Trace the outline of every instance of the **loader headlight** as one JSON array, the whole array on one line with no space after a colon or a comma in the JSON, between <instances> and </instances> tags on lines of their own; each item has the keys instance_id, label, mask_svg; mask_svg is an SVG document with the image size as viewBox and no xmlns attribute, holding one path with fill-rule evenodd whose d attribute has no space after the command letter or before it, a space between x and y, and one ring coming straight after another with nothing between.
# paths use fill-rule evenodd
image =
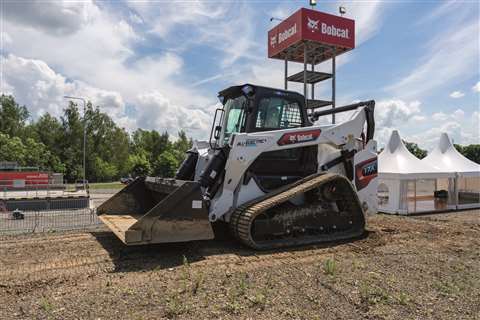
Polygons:
<instances>
[{"instance_id":1,"label":"loader headlight","mask_svg":"<svg viewBox=\"0 0 480 320\"><path fill-rule=\"evenodd\" d=\"M251 96L254 94L254 89L253 87L249 85L246 85L241 89L242 91L245 95L250 97Z\"/></svg>"}]
</instances>

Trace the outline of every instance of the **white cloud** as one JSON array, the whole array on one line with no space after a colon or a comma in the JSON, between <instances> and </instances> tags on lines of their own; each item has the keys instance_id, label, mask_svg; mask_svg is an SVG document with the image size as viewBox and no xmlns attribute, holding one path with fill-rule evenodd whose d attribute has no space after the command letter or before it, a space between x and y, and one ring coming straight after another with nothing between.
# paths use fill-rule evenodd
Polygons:
<instances>
[{"instance_id":1,"label":"white cloud","mask_svg":"<svg viewBox=\"0 0 480 320\"><path fill-rule=\"evenodd\" d=\"M411 122L416 123L418 123L423 122L427 120L427 117L422 115L415 115L411 118Z\"/></svg>"},{"instance_id":2,"label":"white cloud","mask_svg":"<svg viewBox=\"0 0 480 320\"><path fill-rule=\"evenodd\" d=\"M458 109L449 114L442 112L437 112L430 116L422 113L420 110L410 117L404 116L393 117L391 121L377 123L376 137L380 147L384 146L392 130L397 129L407 141L416 143L423 149L431 150L435 147L442 132L446 132L454 139L455 143L466 144L480 143L480 116L478 112L474 112L470 115L466 114L463 110ZM407 105L403 101L400 105ZM422 120L418 121L419 116Z\"/></svg>"},{"instance_id":3,"label":"white cloud","mask_svg":"<svg viewBox=\"0 0 480 320\"><path fill-rule=\"evenodd\" d=\"M358 46L376 35L380 31L383 22L384 12L387 3L384 1L369 1L365 2L350 2L347 6L347 17L355 20L355 26L356 32L355 36L356 46ZM336 5L334 9L338 9Z\"/></svg>"},{"instance_id":4,"label":"white cloud","mask_svg":"<svg viewBox=\"0 0 480 320\"><path fill-rule=\"evenodd\" d=\"M375 136L380 147L384 146L393 130L399 130L401 134L407 141L417 143L421 147L430 150L436 145L441 132L446 132L455 139L456 143L467 144L476 143L480 143L480 113L474 112L470 115L460 108L448 114L441 112L437 112L431 115L424 113L420 107L421 103L418 101L407 102L399 99L391 99L378 102L375 109L376 131Z\"/></svg>"},{"instance_id":5,"label":"white cloud","mask_svg":"<svg viewBox=\"0 0 480 320\"><path fill-rule=\"evenodd\" d=\"M445 132L453 139L454 143L465 145L472 144L480 144L480 138L479 127L480 123L478 117L473 116L468 119L464 117L459 121L453 119L440 123L436 123L429 128L423 131L407 135L407 140L418 143L421 147L431 151L438 143L441 133Z\"/></svg>"},{"instance_id":6,"label":"white cloud","mask_svg":"<svg viewBox=\"0 0 480 320\"><path fill-rule=\"evenodd\" d=\"M138 15L134 13L130 13L129 16L129 20L133 23L138 24L142 24L144 23L142 18Z\"/></svg>"},{"instance_id":7,"label":"white cloud","mask_svg":"<svg viewBox=\"0 0 480 320\"><path fill-rule=\"evenodd\" d=\"M167 130L174 135L180 128L197 138L208 138L216 97L215 92L203 93L199 89L208 82L219 81L233 83L251 82L273 87L283 87L283 62L267 59L264 32L258 32L267 22L270 15L290 15L297 5L290 3L281 3L272 13L266 12L247 2L177 2L137 1L127 2L128 7L119 9L101 2L52 2L51 6L39 7L39 2L30 2L24 5L28 12L24 12L14 5L5 9L7 18L0 36L3 40L2 74L1 91L15 94L20 101L39 113L48 111L58 115L66 104L62 96L66 94L88 96L94 103L102 106L118 123L128 128L142 127L162 131ZM392 91L405 100L396 99L380 101L377 105L377 136L380 140L393 128L408 128L412 134L431 126L440 127L444 122L459 123L470 121L470 116L456 111L448 115L440 112L431 116L422 113L419 102L412 98L405 98L405 92L419 93L441 85L441 78L450 81L461 78L460 72L468 73L472 69L472 53L477 42L468 40L467 32L479 33L475 26L462 26L444 32L437 42L432 41L423 59L416 68L420 73L405 76ZM356 20L357 46L374 37L381 28L386 8L385 2L349 3L347 16ZM209 73L199 78L190 61L183 58L205 48L212 61L208 66ZM472 126L467 124L459 129L466 141L474 136ZM338 64L346 63L353 57L351 53L340 57ZM289 74L301 69L300 64L289 64ZM290 83L288 88L302 92L303 86ZM325 5L331 13L336 13L337 3ZM325 95L321 88L316 88L317 97L328 95L330 90ZM338 98L346 101L356 98L347 94ZM152 38L158 42L150 49ZM137 48L146 48L148 56ZM466 51L458 56L455 50ZM446 49L455 51L450 55ZM469 64L468 70L462 64Z\"/></svg>"},{"instance_id":8,"label":"white cloud","mask_svg":"<svg viewBox=\"0 0 480 320\"><path fill-rule=\"evenodd\" d=\"M241 58L255 59L258 45L255 41L255 17L256 12L253 7L245 3L221 2L203 2L199 1L187 2L147 2L129 1L128 5L139 14L148 27L148 32L159 36L168 44L172 44L176 47L175 51L184 51L196 45L206 45L222 54L221 62L223 67L228 67Z\"/></svg>"},{"instance_id":9,"label":"white cloud","mask_svg":"<svg viewBox=\"0 0 480 320\"><path fill-rule=\"evenodd\" d=\"M2 4L4 12L3 17L7 20L26 26L32 29L39 29L45 32L58 36L62 36L76 32L89 22L90 19L99 14L98 7L95 6L92 1L48 1L50 2L31 0L29 1L6 1Z\"/></svg>"},{"instance_id":10,"label":"white cloud","mask_svg":"<svg viewBox=\"0 0 480 320\"><path fill-rule=\"evenodd\" d=\"M138 95L136 102L136 106L138 113L138 117L137 121L142 124L142 127L149 129L156 129L161 131L166 130L171 134L175 134L181 129L185 130L188 135L201 136L205 139L207 133L210 129L212 120L211 113L217 106L210 106L207 110L195 109L191 109L184 107L180 107L173 104L163 95L159 92L155 91L151 91Z\"/></svg>"},{"instance_id":11,"label":"white cloud","mask_svg":"<svg viewBox=\"0 0 480 320\"><path fill-rule=\"evenodd\" d=\"M375 110L375 117L376 127L375 138L377 139L379 146L383 146L387 141L392 131L396 129L400 128L404 125L413 125L425 122L425 117L420 114L420 107L421 103L418 101L407 102L397 99L379 101L376 105Z\"/></svg>"},{"instance_id":12,"label":"white cloud","mask_svg":"<svg viewBox=\"0 0 480 320\"><path fill-rule=\"evenodd\" d=\"M6 94L12 94L20 104L26 104L30 110L31 114L34 119L46 112L48 112L56 116L60 116L64 107L66 107L67 101L62 97L66 95L85 97L95 105L101 106L104 111L109 113L115 119L119 119L124 111L125 104L121 95L117 92L95 88L81 81L70 81L50 68L46 63L40 60L28 59L22 58L11 54L7 56L1 56L2 62L2 72L3 76L0 91Z\"/></svg>"},{"instance_id":13,"label":"white cloud","mask_svg":"<svg viewBox=\"0 0 480 320\"><path fill-rule=\"evenodd\" d=\"M464 97L465 94L463 92L459 91L453 91L449 96L452 98L459 98Z\"/></svg>"},{"instance_id":14,"label":"white cloud","mask_svg":"<svg viewBox=\"0 0 480 320\"><path fill-rule=\"evenodd\" d=\"M441 17L443 17L448 14L455 10L455 1L447 1L440 5L430 12L417 22L418 25L428 23Z\"/></svg>"},{"instance_id":15,"label":"white cloud","mask_svg":"<svg viewBox=\"0 0 480 320\"><path fill-rule=\"evenodd\" d=\"M397 99L393 99L391 100L387 100L379 101L376 106L375 111L375 115L376 121L379 126L387 127L391 127L408 121L419 115L420 111L420 101L407 102Z\"/></svg>"},{"instance_id":16,"label":"white cloud","mask_svg":"<svg viewBox=\"0 0 480 320\"><path fill-rule=\"evenodd\" d=\"M472 89L472 90L476 92L480 92L480 81L476 83L477 84L473 86Z\"/></svg>"},{"instance_id":17,"label":"white cloud","mask_svg":"<svg viewBox=\"0 0 480 320\"><path fill-rule=\"evenodd\" d=\"M446 121L448 119L448 115L444 114L446 113L441 112L437 112L432 115L432 119L435 121Z\"/></svg>"},{"instance_id":18,"label":"white cloud","mask_svg":"<svg viewBox=\"0 0 480 320\"><path fill-rule=\"evenodd\" d=\"M0 31L0 42L2 45L2 46L6 44L10 44L12 42L12 38L11 37L8 33L4 31Z\"/></svg>"},{"instance_id":19,"label":"white cloud","mask_svg":"<svg viewBox=\"0 0 480 320\"><path fill-rule=\"evenodd\" d=\"M35 119L47 112L57 116L61 115L68 102L63 96L74 96L83 97L89 101L95 106L100 106L101 110L114 119L120 126L132 131L138 127L157 130L161 132L166 131L174 135L182 128L191 136L205 139L210 129L213 112L218 105L211 105L201 108L191 105L180 106L173 103L159 91L144 91L128 102L135 107L136 113L134 118L126 116L126 103L123 97L119 92L102 89L92 86L82 81L76 80L71 81L53 70L43 61L18 57L10 54L2 57L2 70L3 77L0 88L0 93L12 94L20 104L26 104ZM151 67L151 61L144 61L139 67L142 72Z\"/></svg>"},{"instance_id":20,"label":"white cloud","mask_svg":"<svg viewBox=\"0 0 480 320\"><path fill-rule=\"evenodd\" d=\"M438 88L444 87L453 83L455 84L474 75L479 68L479 43L478 36L479 32L478 15L473 19L455 21L455 23L450 24L448 28L441 30L427 43L425 53L419 60L410 73L393 84L386 87L386 90L404 98L415 98L429 93ZM461 10L470 10L468 5L461 4Z\"/></svg>"},{"instance_id":21,"label":"white cloud","mask_svg":"<svg viewBox=\"0 0 480 320\"><path fill-rule=\"evenodd\" d=\"M88 97L94 104L98 104L118 122L131 130L137 127L146 127L150 122L146 121L148 116L140 117L144 110L134 104L139 102L138 97L145 93L154 91L160 93L167 98L170 105L179 106L190 112L178 112L177 117L185 117L198 111L209 110L208 106L216 102L215 92L207 96L185 84L183 71L185 61L174 51L164 51L146 56L137 56L134 51L135 45L144 41L144 34L140 34L128 21L138 24L143 17L126 16L127 21L115 10L107 10L90 1L85 5L77 7L87 11L80 22L70 25L59 19L52 21L52 25L42 25L43 18L33 18L43 12L35 3L30 5L28 14L32 17L29 21L20 10L7 11L9 18L4 24L3 40L8 35L13 41L5 43L4 52L12 53L2 58L2 77L1 86L2 92L14 93L17 98L32 110L34 115L48 111L58 116L66 103L62 95L72 95ZM59 4L51 7L47 16L61 15L64 10ZM125 115L125 103L136 107L137 114ZM157 122L157 126L148 128L162 131L166 130L164 122ZM193 130L199 134L197 138L205 138L207 133ZM153 115L162 116L161 110ZM171 127L173 133L180 129Z\"/></svg>"},{"instance_id":22,"label":"white cloud","mask_svg":"<svg viewBox=\"0 0 480 320\"><path fill-rule=\"evenodd\" d=\"M118 79L121 74L123 79L125 75L122 66L126 60L133 57L131 45L140 39L126 21L117 16L113 13L102 10L95 4L90 2L72 2L81 8L87 8L88 14L86 19L76 25L75 29L68 33L59 34L44 26L38 21L44 18L34 18L42 15L43 10L49 10L54 14L61 15L63 11L60 3L68 7L71 2L54 2L58 5L49 6L43 3L41 7L49 7L49 9L39 9L35 2L29 10L28 16L32 18L28 24L19 22L21 14L18 10L12 12L5 10L10 19L4 22L4 28L13 40L11 43L5 45L5 51L23 57L41 60L70 77L103 86L101 77L105 75L111 80ZM66 29L59 26L60 30Z\"/></svg>"},{"instance_id":23,"label":"white cloud","mask_svg":"<svg viewBox=\"0 0 480 320\"><path fill-rule=\"evenodd\" d=\"M454 120L460 121L464 118L465 114L464 110L458 109L454 111L451 116Z\"/></svg>"},{"instance_id":24,"label":"white cloud","mask_svg":"<svg viewBox=\"0 0 480 320\"><path fill-rule=\"evenodd\" d=\"M150 31L164 38L168 36L177 26L194 25L203 25L208 24L209 20L218 18L226 13L226 8L225 4L216 2L212 3L198 1L174 2L138 1L127 1L127 5L131 8L136 11L136 15L144 22L148 23L151 27Z\"/></svg>"}]
</instances>

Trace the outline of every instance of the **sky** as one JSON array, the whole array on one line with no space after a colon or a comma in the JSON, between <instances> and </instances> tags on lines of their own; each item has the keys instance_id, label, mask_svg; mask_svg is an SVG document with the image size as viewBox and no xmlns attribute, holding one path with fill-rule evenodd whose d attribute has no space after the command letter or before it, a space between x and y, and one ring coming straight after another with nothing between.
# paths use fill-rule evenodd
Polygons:
<instances>
[{"instance_id":1,"label":"sky","mask_svg":"<svg viewBox=\"0 0 480 320\"><path fill-rule=\"evenodd\" d=\"M64 95L85 97L111 116L118 124L131 132L137 128L166 130L174 136L180 128L196 139L208 139L214 110L218 107L217 93L228 86L249 83L283 88L283 62L267 58L267 32L279 21L269 21L271 17L284 19L301 7L308 7L308 1L94 1L20 1L0 0L0 93L13 94L19 103L28 107L34 120L46 112L59 116L67 105ZM429 150L435 146L442 132L447 132L456 144L480 143L480 13L479 1L442 2L438 1L319 1L316 10L337 14L339 4L347 8L346 16L356 22L356 49L337 57L337 106L360 100L376 100L376 137L380 148L385 144L392 130L398 129L403 138ZM316 88L316 99L327 99L331 95L329 84ZM290 63L291 73L301 69L303 65ZM317 69L329 71L330 63L323 63ZM302 85L288 88L302 92Z\"/></svg>"}]
</instances>

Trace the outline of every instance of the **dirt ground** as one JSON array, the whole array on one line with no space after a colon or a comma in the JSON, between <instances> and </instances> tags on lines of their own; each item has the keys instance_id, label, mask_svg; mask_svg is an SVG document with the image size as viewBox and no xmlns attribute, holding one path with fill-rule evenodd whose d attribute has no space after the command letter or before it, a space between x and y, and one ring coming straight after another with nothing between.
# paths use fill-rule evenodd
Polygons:
<instances>
[{"instance_id":1,"label":"dirt ground","mask_svg":"<svg viewBox=\"0 0 480 320\"><path fill-rule=\"evenodd\" d=\"M238 319L480 319L480 212L465 211L454 213L412 217L404 217L380 215L369 218L368 235L351 243L310 246L283 251L257 252L244 248L233 241L212 241L142 247L126 247L107 230L88 233L58 233L0 238L0 314L2 319Z\"/></svg>"}]
</instances>

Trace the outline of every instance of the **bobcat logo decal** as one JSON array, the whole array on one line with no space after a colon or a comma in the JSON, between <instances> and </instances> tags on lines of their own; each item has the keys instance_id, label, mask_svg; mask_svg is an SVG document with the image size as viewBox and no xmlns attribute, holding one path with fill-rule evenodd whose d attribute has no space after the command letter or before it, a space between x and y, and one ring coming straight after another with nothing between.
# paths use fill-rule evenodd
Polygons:
<instances>
[{"instance_id":1,"label":"bobcat logo decal","mask_svg":"<svg viewBox=\"0 0 480 320\"><path fill-rule=\"evenodd\" d=\"M307 16L308 22L307 27L312 31L310 32L314 32L319 29L318 23L319 25L319 20L315 20L311 19L308 17Z\"/></svg>"}]
</instances>

